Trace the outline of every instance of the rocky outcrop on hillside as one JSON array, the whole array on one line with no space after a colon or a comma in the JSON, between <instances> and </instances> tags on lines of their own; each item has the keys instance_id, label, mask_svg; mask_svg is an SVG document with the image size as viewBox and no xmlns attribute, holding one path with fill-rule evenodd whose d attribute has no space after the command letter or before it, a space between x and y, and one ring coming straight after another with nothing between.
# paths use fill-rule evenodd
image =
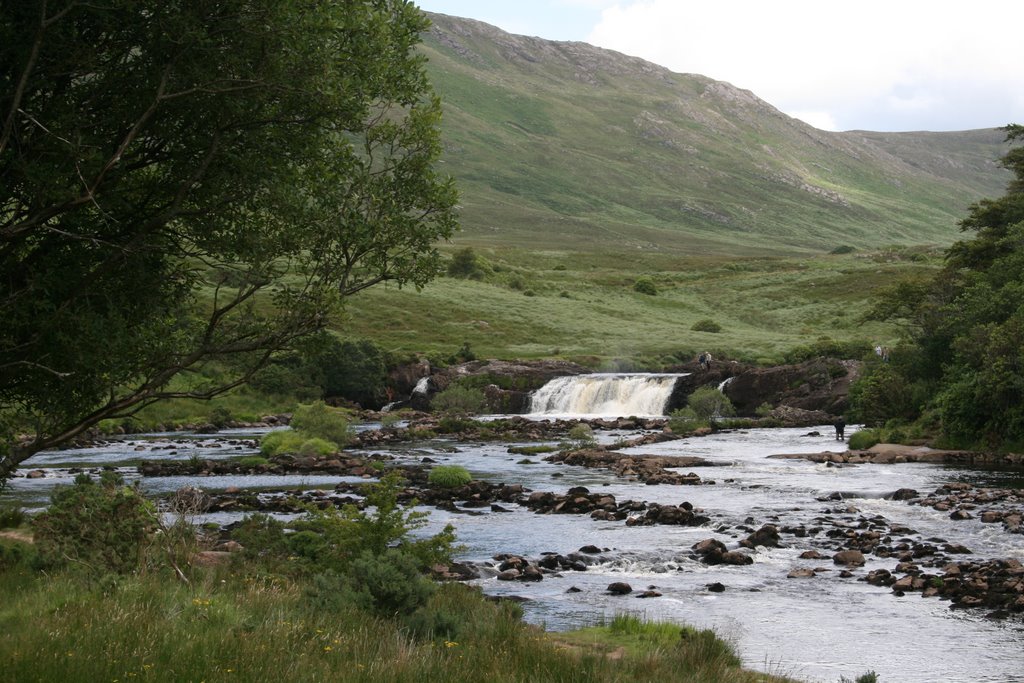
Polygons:
<instances>
[{"instance_id":1,"label":"rocky outcrop on hillside","mask_svg":"<svg viewBox=\"0 0 1024 683\"><path fill-rule=\"evenodd\" d=\"M859 376L862 363L857 361L820 357L802 363L767 367L760 367L729 361L713 361L708 369L702 369L695 363L678 366L675 371L691 373L678 380L667 408L669 412L686 405L686 400L697 388L705 386L719 387L734 405L739 416L751 417L755 415L759 407L765 404L774 409L781 407L819 413L825 415L841 415L847 410L850 384Z\"/></svg>"},{"instance_id":2,"label":"rocky outcrop on hillside","mask_svg":"<svg viewBox=\"0 0 1024 683\"><path fill-rule=\"evenodd\" d=\"M467 379L474 385L484 390L490 412L515 414L529 412L529 394L555 377L584 374L590 371L574 362L555 360L518 361L492 360L465 361L442 369L433 368L428 361L424 360L397 368L391 372L389 383L400 407L409 407L419 410L428 410L431 396L443 391L455 381ZM430 378L424 385L418 385L423 378Z\"/></svg>"}]
</instances>

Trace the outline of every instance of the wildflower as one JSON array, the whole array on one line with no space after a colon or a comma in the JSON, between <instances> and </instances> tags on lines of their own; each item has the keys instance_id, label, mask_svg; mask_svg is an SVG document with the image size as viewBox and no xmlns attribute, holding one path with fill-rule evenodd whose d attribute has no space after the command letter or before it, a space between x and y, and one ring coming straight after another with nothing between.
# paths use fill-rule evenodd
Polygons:
<instances>
[{"instance_id":1,"label":"wildflower","mask_svg":"<svg viewBox=\"0 0 1024 683\"><path fill-rule=\"evenodd\" d=\"M449 648L455 647L458 646L458 642L449 641L445 640L445 646Z\"/></svg>"},{"instance_id":2,"label":"wildflower","mask_svg":"<svg viewBox=\"0 0 1024 683\"><path fill-rule=\"evenodd\" d=\"M332 651L333 648L329 645L323 647L324 652L328 652Z\"/></svg>"}]
</instances>

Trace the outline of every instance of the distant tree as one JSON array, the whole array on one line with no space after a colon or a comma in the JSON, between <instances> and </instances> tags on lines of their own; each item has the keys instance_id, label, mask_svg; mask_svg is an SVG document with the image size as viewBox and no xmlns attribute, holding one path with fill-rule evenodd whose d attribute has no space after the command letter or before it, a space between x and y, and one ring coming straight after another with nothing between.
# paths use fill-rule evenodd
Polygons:
<instances>
[{"instance_id":1,"label":"distant tree","mask_svg":"<svg viewBox=\"0 0 1024 683\"><path fill-rule=\"evenodd\" d=\"M383 281L421 286L437 273L441 262L433 243L452 236L456 195L451 181L437 175L440 106L425 78L424 58L413 50L429 21L406 0L337 0L302 4L272 0L217 0L177 3L154 0L106 0L100 4L57 0L21 0L0 6L0 480L34 453L72 438L105 418L124 417L157 400L174 397L212 398L245 382L270 359L326 325L344 298ZM201 372L214 363L219 372Z\"/></svg>"}]
</instances>

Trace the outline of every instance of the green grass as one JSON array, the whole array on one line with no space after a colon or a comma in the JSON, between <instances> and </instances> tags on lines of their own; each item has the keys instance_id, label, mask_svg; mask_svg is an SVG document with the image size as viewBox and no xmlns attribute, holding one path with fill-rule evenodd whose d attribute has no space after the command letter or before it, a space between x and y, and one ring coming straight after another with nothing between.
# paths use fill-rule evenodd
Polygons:
<instances>
[{"instance_id":1,"label":"green grass","mask_svg":"<svg viewBox=\"0 0 1024 683\"><path fill-rule=\"evenodd\" d=\"M870 304L869 296L901 277L935 272L937 259L910 260L902 250L800 258L758 258L686 257L493 249L479 249L498 272L487 281L441 278L420 291L382 287L366 291L350 300L344 330L367 337L400 354L422 352L439 359L451 355L467 340L480 358L567 358L600 369L625 359L640 367L656 368L691 359L703 349L718 357L779 363L787 350L827 337L839 341L861 340L888 343L896 339L896 328L860 320ZM640 275L650 278L659 288L656 298L633 291L633 284ZM502 278L511 272L524 278L534 297L505 285ZM723 328L719 333L693 331L694 323L711 318Z\"/></svg>"},{"instance_id":2,"label":"green grass","mask_svg":"<svg viewBox=\"0 0 1024 683\"><path fill-rule=\"evenodd\" d=\"M694 636L703 643L695 649L677 634L695 632L670 625L643 627L644 632L664 630L665 636L654 639L635 633L612 633L601 637L603 643L630 642L628 654L618 658L590 645L595 638L545 633L522 623L515 605L486 603L477 592L460 585L443 585L427 606L446 633L428 631L415 635L394 620L372 616L344 606L327 609L306 598L304 585L282 579L251 577L239 571L195 575L190 586L156 574L90 583L66 574L45 576L21 570L0 571L0 589L6 597L0 607L2 679L21 682L168 681L429 681L477 683L482 680L524 681L589 681L662 680L685 681L779 681L783 679L739 670L729 648L711 634Z\"/></svg>"}]
</instances>

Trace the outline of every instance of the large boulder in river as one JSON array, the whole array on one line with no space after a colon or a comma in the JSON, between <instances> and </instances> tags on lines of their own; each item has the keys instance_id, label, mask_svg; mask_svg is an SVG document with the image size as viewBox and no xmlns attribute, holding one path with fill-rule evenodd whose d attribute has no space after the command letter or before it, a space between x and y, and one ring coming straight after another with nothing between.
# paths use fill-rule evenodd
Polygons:
<instances>
[{"instance_id":1,"label":"large boulder in river","mask_svg":"<svg viewBox=\"0 0 1024 683\"><path fill-rule=\"evenodd\" d=\"M778 530L774 525L764 525L759 529L740 542L741 546L753 549L758 546L767 547L780 547L780 538Z\"/></svg>"}]
</instances>

